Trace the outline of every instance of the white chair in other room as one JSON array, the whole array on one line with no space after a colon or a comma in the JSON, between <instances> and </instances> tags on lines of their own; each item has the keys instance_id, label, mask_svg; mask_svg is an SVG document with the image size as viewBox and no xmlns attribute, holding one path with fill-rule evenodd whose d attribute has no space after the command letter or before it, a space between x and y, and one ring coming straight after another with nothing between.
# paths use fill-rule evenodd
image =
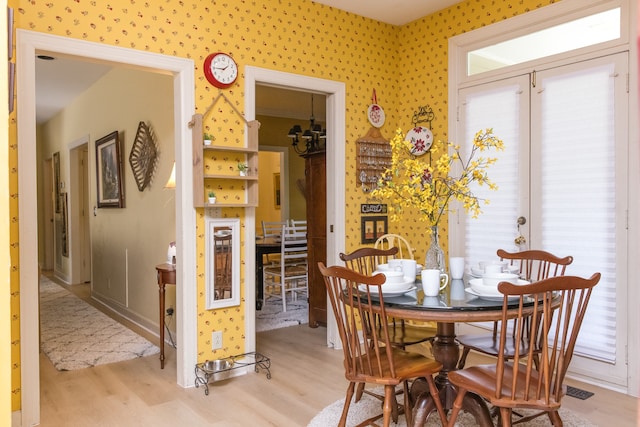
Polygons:
<instances>
[{"instance_id":1,"label":"white chair in other room","mask_svg":"<svg viewBox=\"0 0 640 427\"><path fill-rule=\"evenodd\" d=\"M282 232L282 227L289 224L285 221L276 221L272 222L268 221L262 221L262 235L264 239L268 239L272 238L279 239ZM279 255L275 254L265 254L266 260L263 265L267 265L269 264L274 265L277 261Z\"/></svg>"},{"instance_id":2,"label":"white chair in other room","mask_svg":"<svg viewBox=\"0 0 640 427\"><path fill-rule=\"evenodd\" d=\"M289 224L295 232L302 232L306 233L307 231L307 223L306 219L304 220L299 220L291 219L289 220Z\"/></svg>"},{"instance_id":3,"label":"white chair in other room","mask_svg":"<svg viewBox=\"0 0 640 427\"><path fill-rule=\"evenodd\" d=\"M298 295L301 294L308 296L308 273L307 254L308 250L307 243L306 231L302 232L294 230L292 226L283 226L281 232L281 246L280 259L272 265L264 268L264 281L263 283L265 299L271 297L277 297L281 298L284 312L286 311L287 294L290 294L293 301L297 300Z\"/></svg>"},{"instance_id":4,"label":"white chair in other room","mask_svg":"<svg viewBox=\"0 0 640 427\"><path fill-rule=\"evenodd\" d=\"M286 221L276 221L272 222L268 221L262 221L262 226L263 238L276 238L280 237L282 230L282 226L288 225Z\"/></svg>"}]
</instances>

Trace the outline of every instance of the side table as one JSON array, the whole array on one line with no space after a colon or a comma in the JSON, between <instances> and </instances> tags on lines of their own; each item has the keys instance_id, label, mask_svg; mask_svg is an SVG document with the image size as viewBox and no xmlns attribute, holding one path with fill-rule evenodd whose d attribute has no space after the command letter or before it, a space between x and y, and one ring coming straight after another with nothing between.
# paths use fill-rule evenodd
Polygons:
<instances>
[{"instance_id":1,"label":"side table","mask_svg":"<svg viewBox=\"0 0 640 427\"><path fill-rule=\"evenodd\" d=\"M160 338L160 361L161 369L164 369L164 352L165 312L165 284L176 284L176 268L175 264L164 263L156 265L157 275L157 281L159 289L159 316Z\"/></svg>"}]
</instances>

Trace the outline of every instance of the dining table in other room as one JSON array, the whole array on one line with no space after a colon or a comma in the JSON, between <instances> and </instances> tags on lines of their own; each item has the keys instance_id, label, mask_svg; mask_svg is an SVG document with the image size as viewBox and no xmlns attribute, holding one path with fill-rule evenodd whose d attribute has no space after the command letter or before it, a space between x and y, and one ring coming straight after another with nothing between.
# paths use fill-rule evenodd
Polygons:
<instances>
[{"instance_id":1,"label":"dining table in other room","mask_svg":"<svg viewBox=\"0 0 640 427\"><path fill-rule=\"evenodd\" d=\"M415 283L416 289L405 294L387 296L383 293L383 299L387 316L398 319L425 322L435 321L437 325L436 336L432 344L434 358L444 366L435 378L435 382L440 392L440 398L446 411L451 409L456 396L456 391L453 385L449 382L448 373L457 369L457 364L460 354L459 346L455 338L455 324L462 322L492 322L502 319L503 297L481 298L469 292L467 280L454 280L436 297L425 297L419 278ZM415 380L410 392L414 402L414 420L424 419L435 407L428 390L426 380ZM473 415L478 426L493 426L487 403L478 396L471 393L466 393L462 408ZM518 310L516 299L513 308L508 311L515 316ZM533 312L533 299L523 310Z\"/></svg>"},{"instance_id":2,"label":"dining table in other room","mask_svg":"<svg viewBox=\"0 0 640 427\"><path fill-rule=\"evenodd\" d=\"M266 238L257 238L255 246L255 281L256 303L256 310L261 310L264 302L263 274L264 262L264 255L278 253L281 251L281 239L273 237L268 237Z\"/></svg>"}]
</instances>

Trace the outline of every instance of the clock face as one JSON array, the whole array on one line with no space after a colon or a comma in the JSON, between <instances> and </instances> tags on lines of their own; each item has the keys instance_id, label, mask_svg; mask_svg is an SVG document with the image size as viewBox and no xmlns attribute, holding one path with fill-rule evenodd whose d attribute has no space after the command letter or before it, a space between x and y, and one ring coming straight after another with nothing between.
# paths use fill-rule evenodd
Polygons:
<instances>
[{"instance_id":1,"label":"clock face","mask_svg":"<svg viewBox=\"0 0 640 427\"><path fill-rule=\"evenodd\" d=\"M238 68L236 62L227 54L219 52L208 55L204 62L204 72L206 79L214 86L220 88L228 88L235 82L238 76Z\"/></svg>"}]
</instances>

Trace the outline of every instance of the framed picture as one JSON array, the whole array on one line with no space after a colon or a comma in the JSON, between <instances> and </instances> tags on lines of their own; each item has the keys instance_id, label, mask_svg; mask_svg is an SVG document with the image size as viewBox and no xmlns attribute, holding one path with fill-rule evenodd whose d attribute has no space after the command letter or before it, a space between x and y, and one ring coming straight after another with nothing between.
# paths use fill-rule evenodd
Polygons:
<instances>
[{"instance_id":1,"label":"framed picture","mask_svg":"<svg viewBox=\"0 0 640 427\"><path fill-rule=\"evenodd\" d=\"M369 217L361 217L361 239L362 243L374 243L378 238L387 233L388 227L387 216L373 216Z\"/></svg>"},{"instance_id":2,"label":"framed picture","mask_svg":"<svg viewBox=\"0 0 640 427\"><path fill-rule=\"evenodd\" d=\"M61 226L61 235L62 255L65 257L69 257L68 227L68 203L67 192L60 194L61 204L62 223Z\"/></svg>"},{"instance_id":3,"label":"framed picture","mask_svg":"<svg viewBox=\"0 0 640 427\"><path fill-rule=\"evenodd\" d=\"M97 208L110 207L122 208L124 206L123 187L120 146L118 132L115 131L96 141L96 171L97 193Z\"/></svg>"},{"instance_id":4,"label":"framed picture","mask_svg":"<svg viewBox=\"0 0 640 427\"><path fill-rule=\"evenodd\" d=\"M275 209L280 209L281 205L281 200L280 179L280 173L274 173L274 203Z\"/></svg>"},{"instance_id":5,"label":"framed picture","mask_svg":"<svg viewBox=\"0 0 640 427\"><path fill-rule=\"evenodd\" d=\"M55 213L61 213L60 186L60 153L56 151L53 155L53 177L54 193L54 197Z\"/></svg>"}]
</instances>

